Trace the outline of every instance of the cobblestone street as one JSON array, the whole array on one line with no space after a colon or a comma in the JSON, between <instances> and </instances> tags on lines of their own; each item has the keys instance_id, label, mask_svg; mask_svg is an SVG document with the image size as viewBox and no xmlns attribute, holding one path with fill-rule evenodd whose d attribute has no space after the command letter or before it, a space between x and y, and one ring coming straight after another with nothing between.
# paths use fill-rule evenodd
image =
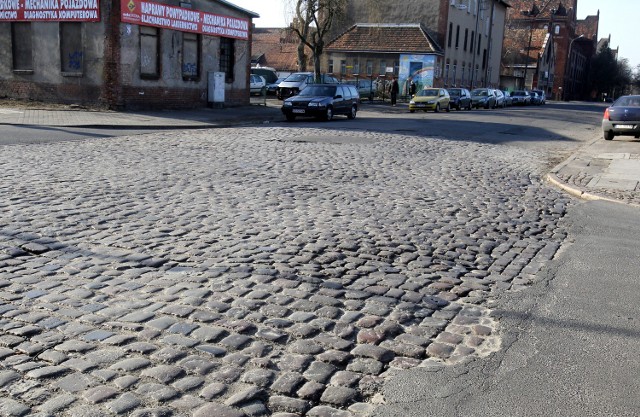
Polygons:
<instances>
[{"instance_id":1,"label":"cobblestone street","mask_svg":"<svg viewBox=\"0 0 640 417\"><path fill-rule=\"evenodd\" d=\"M104 415L230 417L243 416L365 416L384 400L378 388L388 373L420 366L439 366L489 354L500 347L500 323L491 318L491 297L501 292L527 289L542 266L556 254L567 235L561 222L571 198L543 183L546 161L543 151L387 133L265 127L150 134L135 137L2 147L0 165L0 416L100 416Z\"/></svg>"}]
</instances>

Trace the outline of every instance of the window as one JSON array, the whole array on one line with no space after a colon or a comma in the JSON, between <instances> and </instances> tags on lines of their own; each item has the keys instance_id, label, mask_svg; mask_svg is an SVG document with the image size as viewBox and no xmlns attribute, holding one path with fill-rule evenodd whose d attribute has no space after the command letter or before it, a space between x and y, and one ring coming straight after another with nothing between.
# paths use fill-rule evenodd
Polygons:
<instances>
[{"instance_id":1,"label":"window","mask_svg":"<svg viewBox=\"0 0 640 417\"><path fill-rule=\"evenodd\" d=\"M228 83L232 83L234 80L235 46L234 39L221 37L220 40L220 71L225 73L225 81Z\"/></svg>"},{"instance_id":2,"label":"window","mask_svg":"<svg viewBox=\"0 0 640 417\"><path fill-rule=\"evenodd\" d=\"M465 68L466 64L464 63L462 64L461 75L461 85L464 86L465 82Z\"/></svg>"},{"instance_id":3,"label":"window","mask_svg":"<svg viewBox=\"0 0 640 417\"><path fill-rule=\"evenodd\" d=\"M366 60L366 72L369 76L373 75L373 65L372 61L368 60L367 62Z\"/></svg>"},{"instance_id":4,"label":"window","mask_svg":"<svg viewBox=\"0 0 640 417\"><path fill-rule=\"evenodd\" d=\"M346 64L346 60L341 60L340 63L340 68L341 74L345 75L347 72Z\"/></svg>"},{"instance_id":5,"label":"window","mask_svg":"<svg viewBox=\"0 0 640 417\"><path fill-rule=\"evenodd\" d=\"M452 85L455 87L457 85L456 76L457 68L457 64L454 63L453 68L453 76Z\"/></svg>"},{"instance_id":6,"label":"window","mask_svg":"<svg viewBox=\"0 0 640 417\"><path fill-rule=\"evenodd\" d=\"M469 50L472 54L474 50L475 32L475 31L472 31L471 34L471 41Z\"/></svg>"},{"instance_id":7,"label":"window","mask_svg":"<svg viewBox=\"0 0 640 417\"><path fill-rule=\"evenodd\" d=\"M452 45L453 29L453 25L451 22L449 25L448 42L448 47L451 47Z\"/></svg>"},{"instance_id":8,"label":"window","mask_svg":"<svg viewBox=\"0 0 640 417\"><path fill-rule=\"evenodd\" d=\"M83 69L82 27L82 23L76 22L59 22L60 44L61 72L66 73L82 73Z\"/></svg>"},{"instance_id":9,"label":"window","mask_svg":"<svg viewBox=\"0 0 640 417\"><path fill-rule=\"evenodd\" d=\"M458 49L459 45L460 30L460 26L458 24L456 31L456 37L455 48Z\"/></svg>"},{"instance_id":10,"label":"window","mask_svg":"<svg viewBox=\"0 0 640 417\"><path fill-rule=\"evenodd\" d=\"M151 27L139 26L140 34L140 74L141 78L145 78L156 79L160 77L159 62L159 29Z\"/></svg>"},{"instance_id":11,"label":"window","mask_svg":"<svg viewBox=\"0 0 640 417\"><path fill-rule=\"evenodd\" d=\"M554 31L557 36L560 32L560 25L555 25Z\"/></svg>"},{"instance_id":12,"label":"window","mask_svg":"<svg viewBox=\"0 0 640 417\"><path fill-rule=\"evenodd\" d=\"M445 86L448 86L449 72L450 66L451 65L447 64L445 66Z\"/></svg>"},{"instance_id":13,"label":"window","mask_svg":"<svg viewBox=\"0 0 640 417\"><path fill-rule=\"evenodd\" d=\"M183 39L182 62L182 76L184 80L195 80L199 79L200 73L199 74L200 64L200 35L194 33L182 32Z\"/></svg>"},{"instance_id":14,"label":"window","mask_svg":"<svg viewBox=\"0 0 640 417\"><path fill-rule=\"evenodd\" d=\"M334 63L333 59L329 59L328 64L328 73L333 74L334 72Z\"/></svg>"},{"instance_id":15,"label":"window","mask_svg":"<svg viewBox=\"0 0 640 417\"><path fill-rule=\"evenodd\" d=\"M485 48L483 51L483 58L482 65L482 69L484 69L486 68L487 60L487 51Z\"/></svg>"},{"instance_id":16,"label":"window","mask_svg":"<svg viewBox=\"0 0 640 417\"><path fill-rule=\"evenodd\" d=\"M463 49L465 51L467 51L468 39L468 29L465 29L465 33Z\"/></svg>"},{"instance_id":17,"label":"window","mask_svg":"<svg viewBox=\"0 0 640 417\"><path fill-rule=\"evenodd\" d=\"M380 69L379 74L386 74L386 61L380 61Z\"/></svg>"},{"instance_id":18,"label":"window","mask_svg":"<svg viewBox=\"0 0 640 417\"><path fill-rule=\"evenodd\" d=\"M354 60L353 65L353 74L359 74L360 72L360 64L358 60Z\"/></svg>"},{"instance_id":19,"label":"window","mask_svg":"<svg viewBox=\"0 0 640 417\"><path fill-rule=\"evenodd\" d=\"M31 22L12 22L11 24L13 69L15 71L33 71L32 48L32 41Z\"/></svg>"},{"instance_id":20,"label":"window","mask_svg":"<svg viewBox=\"0 0 640 417\"><path fill-rule=\"evenodd\" d=\"M477 53L478 57L480 55L481 45L481 35L479 32L478 36L477 49Z\"/></svg>"}]
</instances>

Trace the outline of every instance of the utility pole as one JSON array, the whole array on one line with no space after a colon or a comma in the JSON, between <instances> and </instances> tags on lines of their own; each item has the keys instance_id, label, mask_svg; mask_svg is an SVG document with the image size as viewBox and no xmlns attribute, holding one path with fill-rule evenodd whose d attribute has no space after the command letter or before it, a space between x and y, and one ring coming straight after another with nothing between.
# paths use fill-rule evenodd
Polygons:
<instances>
[{"instance_id":1,"label":"utility pole","mask_svg":"<svg viewBox=\"0 0 640 417\"><path fill-rule=\"evenodd\" d=\"M489 30L487 35L488 39L487 44L487 60L485 69L485 73L484 80L485 78L485 83L488 87L490 85L489 74L490 63L491 59L492 45L492 37L494 18L495 5L494 0L490 0L491 2L491 10L489 22Z\"/></svg>"}]
</instances>

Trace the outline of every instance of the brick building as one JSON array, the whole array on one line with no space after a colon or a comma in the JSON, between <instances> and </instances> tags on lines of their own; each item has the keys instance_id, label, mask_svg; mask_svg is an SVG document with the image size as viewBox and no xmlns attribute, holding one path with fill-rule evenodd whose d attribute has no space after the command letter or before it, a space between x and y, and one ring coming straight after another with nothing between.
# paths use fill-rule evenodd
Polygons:
<instances>
[{"instance_id":1,"label":"brick building","mask_svg":"<svg viewBox=\"0 0 640 417\"><path fill-rule=\"evenodd\" d=\"M509 0L512 6L507 15L501 79L506 80L514 80L519 87L530 89L539 87L538 52L540 45L533 35L541 30L552 34L555 66L550 97L556 99L586 99L590 97L588 89L588 77L590 60L596 51L598 36L599 14L590 16L582 20L577 19L578 0L567 0L563 1L553 0ZM519 56L522 61L518 66L513 60L513 50L520 50ZM506 55L510 50L512 55Z\"/></svg>"},{"instance_id":2,"label":"brick building","mask_svg":"<svg viewBox=\"0 0 640 417\"><path fill-rule=\"evenodd\" d=\"M213 99L209 97L215 78L218 101L230 106L249 104L249 75L253 19L259 15L222 0L158 0L151 2L136 0L87 0L80 2L36 1L17 0L3 3L0 16L0 96L35 100L105 106L111 108L182 108L206 106Z\"/></svg>"},{"instance_id":3,"label":"brick building","mask_svg":"<svg viewBox=\"0 0 640 417\"><path fill-rule=\"evenodd\" d=\"M267 67L272 67L280 74L287 74L299 71L297 59L297 50L300 42L297 34L291 28L255 28L253 33L252 48L252 64Z\"/></svg>"},{"instance_id":4,"label":"brick building","mask_svg":"<svg viewBox=\"0 0 640 417\"><path fill-rule=\"evenodd\" d=\"M501 87L511 91L534 87L544 91L548 97L552 97L555 74L555 64L556 56L554 34L547 29L534 29L518 28L509 31L509 37L504 39L501 75ZM522 45L529 45L524 50Z\"/></svg>"}]
</instances>

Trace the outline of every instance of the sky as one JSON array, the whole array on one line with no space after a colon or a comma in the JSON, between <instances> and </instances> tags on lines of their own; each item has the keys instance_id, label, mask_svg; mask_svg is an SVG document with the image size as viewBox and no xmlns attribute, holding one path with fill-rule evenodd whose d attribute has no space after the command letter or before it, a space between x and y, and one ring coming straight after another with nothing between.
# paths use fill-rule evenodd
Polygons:
<instances>
[{"instance_id":1,"label":"sky","mask_svg":"<svg viewBox=\"0 0 640 417\"><path fill-rule=\"evenodd\" d=\"M599 38L608 37L611 33L611 46L614 49L619 46L619 58L628 58L631 69L640 64L640 48L637 43L638 33L637 25L640 21L640 0L578 0L578 19L583 19L588 15L596 15L600 9ZM259 14L260 18L254 21L257 27L283 27L287 25L289 18L285 10L285 4L289 4L290 0L226 0L236 5Z\"/></svg>"}]
</instances>

